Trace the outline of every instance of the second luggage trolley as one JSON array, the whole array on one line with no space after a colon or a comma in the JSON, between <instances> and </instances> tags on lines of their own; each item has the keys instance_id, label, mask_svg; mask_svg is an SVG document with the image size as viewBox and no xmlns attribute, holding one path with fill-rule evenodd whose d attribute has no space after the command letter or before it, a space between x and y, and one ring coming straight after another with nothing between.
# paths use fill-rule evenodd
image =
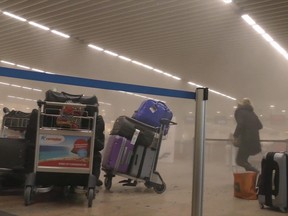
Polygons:
<instances>
[{"instance_id":1,"label":"second luggage trolley","mask_svg":"<svg viewBox=\"0 0 288 216\"><path fill-rule=\"evenodd\" d=\"M161 194L166 190L166 185L159 172L156 171L159 153L165 128L171 125L176 125L176 123L166 119L162 119L160 128L154 128L150 126L129 117L121 116L120 118L124 118L140 126L140 128L151 128L155 133L153 140L146 137L148 133L144 132L141 135L141 131L136 128L131 141L121 136L110 135L104 155L102 166L102 170L105 171L105 179L104 184L106 189L110 190L112 183L112 178L116 175L127 178L119 183L124 183L123 186L136 186L138 182L144 182L144 185L148 188L153 188L156 193ZM144 142L151 140L147 147L139 144L135 140L144 138L146 138ZM115 139L119 139L119 141L112 141ZM139 137L139 132L142 137ZM142 139L140 143L143 143ZM109 141L109 139L113 140Z\"/></svg>"},{"instance_id":2,"label":"second luggage trolley","mask_svg":"<svg viewBox=\"0 0 288 216\"><path fill-rule=\"evenodd\" d=\"M69 191L70 187L82 186L85 190L88 201L88 207L92 207L92 202L95 197L96 177L92 174L94 145L97 112L92 116L85 115L85 109L97 107L97 105L86 105L75 103L65 103L41 101L37 101L38 107L37 134L35 152L34 171L28 174L25 184L24 197L25 205L31 204L34 195L38 192L48 192L51 185L63 187L64 193ZM48 188L46 191L42 188Z\"/></svg>"}]
</instances>

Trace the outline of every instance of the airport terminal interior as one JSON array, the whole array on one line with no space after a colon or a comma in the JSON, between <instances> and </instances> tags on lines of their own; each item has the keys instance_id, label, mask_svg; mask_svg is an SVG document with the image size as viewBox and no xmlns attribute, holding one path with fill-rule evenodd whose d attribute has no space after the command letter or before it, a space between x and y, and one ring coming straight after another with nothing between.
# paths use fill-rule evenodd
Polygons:
<instances>
[{"instance_id":1,"label":"airport terminal interior","mask_svg":"<svg viewBox=\"0 0 288 216\"><path fill-rule=\"evenodd\" d=\"M263 216L284 214L278 209L262 208L257 199L248 200L235 197L234 174L246 172L243 168L236 165L235 160L238 148L233 146L232 139L236 126L234 114L238 104L243 98L249 98L263 126L260 132L262 152L249 158L249 162L261 172L261 161L267 152L283 152L287 150L288 120L287 87L288 45L287 36L288 0L193 0L121 0L117 1L107 0L0 0L0 124L0 216L63 216L89 215L128 216L132 215L169 216L231 216ZM148 146L141 147L139 140L147 138L149 134L134 129L130 141L134 149L129 157L130 161L126 171L109 171L103 164L104 154L109 151L108 142L114 134L115 126L120 117L131 118L138 115L140 105L146 100L164 103L171 112L169 129L157 127ZM102 116L105 123L105 137L100 177L103 184L92 185L96 182L92 173L93 144L94 132L97 127L96 114L89 115L88 107L97 107L97 114ZM26 134L34 111L42 119L35 123L36 138L33 154L27 153L31 146ZM141 161L136 174L131 174L137 161L136 150L141 149L152 158ZM64 116L65 112L76 104L80 106L72 111L78 117ZM64 101L53 101L46 98L61 94ZM34 163L31 171L27 172L26 163L31 157ZM48 113L49 107L56 106L59 114ZM85 143L90 149L85 152L79 150ZM119 165L123 160L114 158ZM81 127L89 120L87 128Z\"/></svg>"}]
</instances>

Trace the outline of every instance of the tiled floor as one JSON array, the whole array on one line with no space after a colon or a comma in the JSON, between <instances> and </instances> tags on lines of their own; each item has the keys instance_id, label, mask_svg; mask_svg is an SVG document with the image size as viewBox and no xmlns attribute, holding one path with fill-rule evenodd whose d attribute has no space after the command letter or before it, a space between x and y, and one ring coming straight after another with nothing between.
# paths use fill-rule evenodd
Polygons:
<instances>
[{"instance_id":1,"label":"tiled floor","mask_svg":"<svg viewBox=\"0 0 288 216\"><path fill-rule=\"evenodd\" d=\"M31 206L24 206L23 196L22 193L10 194L2 194L0 197L0 210L12 214L23 216L53 216L63 215L76 216L80 215L115 216L127 216L131 215L144 216L187 216L191 215L192 181L192 160L187 159L185 160L178 159L173 163L159 163L158 169L167 185L167 190L162 194L156 194L153 190L147 189L141 182L135 187L123 187L118 181L124 179L118 176L113 179L111 191L107 191L102 187L93 202L92 208L87 208L87 200L84 194L72 194L66 198L58 191L51 193L37 194L35 201ZM231 167L226 164L225 153L225 145L220 145L206 153L203 212L204 216L253 216L284 215L280 213L266 209L260 209L257 201L251 201L238 199L233 197L233 177Z\"/></svg>"}]
</instances>

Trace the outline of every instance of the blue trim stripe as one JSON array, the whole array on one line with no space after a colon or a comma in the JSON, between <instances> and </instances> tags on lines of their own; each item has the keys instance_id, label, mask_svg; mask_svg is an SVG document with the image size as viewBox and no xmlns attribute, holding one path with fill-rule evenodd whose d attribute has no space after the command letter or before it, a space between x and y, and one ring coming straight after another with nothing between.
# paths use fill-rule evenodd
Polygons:
<instances>
[{"instance_id":1,"label":"blue trim stripe","mask_svg":"<svg viewBox=\"0 0 288 216\"><path fill-rule=\"evenodd\" d=\"M10 77L14 78L30 80L47 82L79 86L111 90L122 91L147 94L155 95L172 97L190 99L195 99L196 97L195 92L184 91L180 90L167 89L163 88L153 87L122 83L106 81L83 78L63 75L49 74L17 69L0 67L0 76Z\"/></svg>"}]
</instances>

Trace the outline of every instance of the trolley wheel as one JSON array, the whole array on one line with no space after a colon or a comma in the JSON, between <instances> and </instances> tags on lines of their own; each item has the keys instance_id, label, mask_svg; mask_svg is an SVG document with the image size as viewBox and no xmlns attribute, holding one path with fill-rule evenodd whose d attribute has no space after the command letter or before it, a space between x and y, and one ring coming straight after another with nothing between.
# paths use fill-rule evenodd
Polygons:
<instances>
[{"instance_id":1,"label":"trolley wheel","mask_svg":"<svg viewBox=\"0 0 288 216\"><path fill-rule=\"evenodd\" d=\"M27 206L31 204L32 198L32 188L31 186L27 186L25 189L24 194L24 202L25 206Z\"/></svg>"},{"instance_id":2,"label":"trolley wheel","mask_svg":"<svg viewBox=\"0 0 288 216\"><path fill-rule=\"evenodd\" d=\"M263 209L264 209L264 204L259 204L260 208Z\"/></svg>"},{"instance_id":3,"label":"trolley wheel","mask_svg":"<svg viewBox=\"0 0 288 216\"><path fill-rule=\"evenodd\" d=\"M111 189L112 185L112 177L105 177L104 184L106 189L109 190Z\"/></svg>"},{"instance_id":4,"label":"trolley wheel","mask_svg":"<svg viewBox=\"0 0 288 216\"><path fill-rule=\"evenodd\" d=\"M88 206L89 207L93 206L92 205L92 202L95 197L95 192L93 188L89 188L88 192L87 192Z\"/></svg>"},{"instance_id":5,"label":"trolley wheel","mask_svg":"<svg viewBox=\"0 0 288 216\"><path fill-rule=\"evenodd\" d=\"M153 187L151 183L152 182L147 181L146 180L144 184L145 186L145 187L149 189Z\"/></svg>"},{"instance_id":6,"label":"trolley wheel","mask_svg":"<svg viewBox=\"0 0 288 216\"><path fill-rule=\"evenodd\" d=\"M156 185L153 187L155 192L158 194L159 194L163 193L166 189L166 183L165 185L164 181L162 185Z\"/></svg>"}]
</instances>

